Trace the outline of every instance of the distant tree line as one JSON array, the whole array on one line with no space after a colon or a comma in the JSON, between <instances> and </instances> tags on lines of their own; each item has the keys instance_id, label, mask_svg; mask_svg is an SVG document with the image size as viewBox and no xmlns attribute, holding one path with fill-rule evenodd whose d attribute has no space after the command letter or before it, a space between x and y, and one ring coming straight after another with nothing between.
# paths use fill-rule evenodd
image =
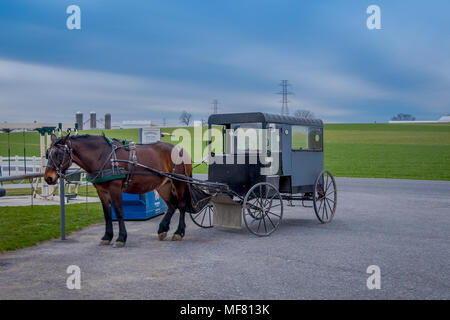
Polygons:
<instances>
[{"instance_id":1,"label":"distant tree line","mask_svg":"<svg viewBox=\"0 0 450 320\"><path fill-rule=\"evenodd\" d=\"M315 117L313 112L306 110L299 109L294 112L294 116L297 117L302 118L311 119Z\"/></svg>"},{"instance_id":2,"label":"distant tree line","mask_svg":"<svg viewBox=\"0 0 450 320\"><path fill-rule=\"evenodd\" d=\"M416 119L415 117L409 114L406 114L400 113L390 119L393 121L415 121Z\"/></svg>"}]
</instances>

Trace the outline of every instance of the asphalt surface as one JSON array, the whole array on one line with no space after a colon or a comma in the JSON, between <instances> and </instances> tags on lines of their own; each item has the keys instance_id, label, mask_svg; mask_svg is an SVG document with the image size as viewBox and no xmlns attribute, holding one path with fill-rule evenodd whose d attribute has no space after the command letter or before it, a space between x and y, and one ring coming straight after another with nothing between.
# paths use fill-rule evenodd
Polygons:
<instances>
[{"instance_id":1,"label":"asphalt surface","mask_svg":"<svg viewBox=\"0 0 450 320\"><path fill-rule=\"evenodd\" d=\"M222 299L450 299L450 182L371 179L357 179L339 178L338 183L338 206L336 216L330 224L320 225L311 208L285 207L283 225L269 237L258 238L243 230L201 229L188 220L186 234L182 242L158 241L156 231L162 216L144 222L127 222L128 236L127 247L119 249L97 245L104 229L102 223L70 235L67 241L52 240L33 247L0 255L0 299ZM81 290L68 290L66 284L68 265L78 265L81 270ZM378 265L381 271L381 289L369 290L365 283L370 275L366 272L368 265ZM176 227L178 214L172 220L172 233Z\"/></svg>"}]
</instances>

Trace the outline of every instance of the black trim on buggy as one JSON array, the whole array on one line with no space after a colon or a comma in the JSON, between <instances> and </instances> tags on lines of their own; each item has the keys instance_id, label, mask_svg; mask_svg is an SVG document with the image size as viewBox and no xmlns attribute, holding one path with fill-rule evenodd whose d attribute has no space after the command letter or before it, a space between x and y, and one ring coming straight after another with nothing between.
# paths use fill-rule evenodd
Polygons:
<instances>
[{"instance_id":1,"label":"black trim on buggy","mask_svg":"<svg viewBox=\"0 0 450 320\"><path fill-rule=\"evenodd\" d=\"M319 119L311 119L288 116L258 112L254 112L250 113L239 113L217 114L210 115L208 121L208 125L223 125L233 123L253 123L257 122L264 123L273 123L295 125L316 126L323 127L323 122Z\"/></svg>"}]
</instances>

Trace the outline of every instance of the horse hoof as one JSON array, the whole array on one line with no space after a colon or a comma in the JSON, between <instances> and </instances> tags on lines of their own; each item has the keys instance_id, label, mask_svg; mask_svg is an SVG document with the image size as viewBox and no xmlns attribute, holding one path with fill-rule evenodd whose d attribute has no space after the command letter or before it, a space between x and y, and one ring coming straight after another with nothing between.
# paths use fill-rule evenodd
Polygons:
<instances>
[{"instance_id":1,"label":"horse hoof","mask_svg":"<svg viewBox=\"0 0 450 320\"><path fill-rule=\"evenodd\" d=\"M177 234L174 234L172 238L172 241L181 241L182 239L181 235Z\"/></svg>"},{"instance_id":2,"label":"horse hoof","mask_svg":"<svg viewBox=\"0 0 450 320\"><path fill-rule=\"evenodd\" d=\"M115 248L121 248L125 246L125 242L117 241L116 241L113 246Z\"/></svg>"},{"instance_id":3,"label":"horse hoof","mask_svg":"<svg viewBox=\"0 0 450 320\"><path fill-rule=\"evenodd\" d=\"M158 234L158 239L161 241L165 239L167 235L167 232L163 232Z\"/></svg>"},{"instance_id":4,"label":"horse hoof","mask_svg":"<svg viewBox=\"0 0 450 320\"><path fill-rule=\"evenodd\" d=\"M101 240L99 244L100 246L104 246L109 245L111 241L109 240Z\"/></svg>"}]
</instances>

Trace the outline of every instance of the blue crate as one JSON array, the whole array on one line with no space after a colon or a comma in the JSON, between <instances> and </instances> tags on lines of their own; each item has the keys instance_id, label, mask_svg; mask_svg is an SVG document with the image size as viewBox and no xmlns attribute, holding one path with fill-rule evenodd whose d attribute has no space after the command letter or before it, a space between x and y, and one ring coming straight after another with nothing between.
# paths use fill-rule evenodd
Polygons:
<instances>
[{"instance_id":1,"label":"blue crate","mask_svg":"<svg viewBox=\"0 0 450 320\"><path fill-rule=\"evenodd\" d=\"M159 195L156 191L154 191L144 194L134 194L122 193L122 204L124 212L124 220L146 220L161 214L165 213L167 210L167 206L164 201ZM117 219L113 206L112 207L112 218L115 222Z\"/></svg>"}]
</instances>

